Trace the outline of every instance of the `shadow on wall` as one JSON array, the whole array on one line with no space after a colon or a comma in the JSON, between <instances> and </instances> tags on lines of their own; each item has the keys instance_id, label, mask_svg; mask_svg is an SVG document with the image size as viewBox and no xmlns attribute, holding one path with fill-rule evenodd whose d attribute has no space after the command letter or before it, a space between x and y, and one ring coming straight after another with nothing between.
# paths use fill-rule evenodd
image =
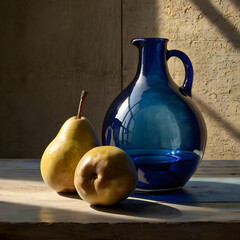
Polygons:
<instances>
[{"instance_id":1,"label":"shadow on wall","mask_svg":"<svg viewBox=\"0 0 240 240\"><path fill-rule=\"evenodd\" d=\"M228 19L224 17L220 11L214 7L212 3L208 0L200 0L202 1L196 0L189 0L200 10L201 10L204 15L210 20L212 24L214 24L222 34L224 36L237 48L239 49L240 47L240 33L236 28ZM231 0L238 8L240 5L240 1L238 0Z\"/></svg>"},{"instance_id":2,"label":"shadow on wall","mask_svg":"<svg viewBox=\"0 0 240 240\"><path fill-rule=\"evenodd\" d=\"M238 0L230 0L231 2L235 4L236 7L240 7L240 1Z\"/></svg>"},{"instance_id":3,"label":"shadow on wall","mask_svg":"<svg viewBox=\"0 0 240 240\"><path fill-rule=\"evenodd\" d=\"M240 33L236 27L225 17L223 15L218 9L214 7L210 0L201 0L203 1L195 0L190 0L206 17L221 33L221 34L229 40L234 47L240 49ZM219 114L210 106L194 96L195 100L196 100L197 104L199 104L209 116L217 121L219 125L221 125L224 129L228 131L231 136L238 141L240 140L240 131L228 121L226 119L222 118L220 114ZM229 0L235 5L236 9L240 7L240 1L238 0ZM237 78L236 81L238 80Z\"/></svg>"},{"instance_id":4,"label":"shadow on wall","mask_svg":"<svg viewBox=\"0 0 240 240\"><path fill-rule=\"evenodd\" d=\"M230 135L235 139L239 141L240 141L240 131L229 122L225 119L221 117L221 115L214 110L214 109L209 106L209 104L204 103L204 102L195 96L194 95L194 100L196 100L197 104L202 107L208 116L216 120L218 123L220 125L229 132Z\"/></svg>"}]
</instances>

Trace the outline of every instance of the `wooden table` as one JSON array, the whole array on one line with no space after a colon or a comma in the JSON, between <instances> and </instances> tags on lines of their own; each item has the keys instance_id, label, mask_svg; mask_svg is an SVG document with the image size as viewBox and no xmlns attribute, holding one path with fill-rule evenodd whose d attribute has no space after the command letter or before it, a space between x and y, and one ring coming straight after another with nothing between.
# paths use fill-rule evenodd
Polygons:
<instances>
[{"instance_id":1,"label":"wooden table","mask_svg":"<svg viewBox=\"0 0 240 240\"><path fill-rule=\"evenodd\" d=\"M40 159L1 159L0 164L0 239L32 239L36 240L41 239L76 239L80 240L87 239L129 239L144 240L165 239L169 240L188 239L196 240L201 239L220 239L235 240L240 239L240 161L203 161L195 174L182 190L154 195L134 194L119 205L111 208L93 207L82 201L77 194L65 195L59 195L48 187L42 180L39 169Z\"/></svg>"}]
</instances>

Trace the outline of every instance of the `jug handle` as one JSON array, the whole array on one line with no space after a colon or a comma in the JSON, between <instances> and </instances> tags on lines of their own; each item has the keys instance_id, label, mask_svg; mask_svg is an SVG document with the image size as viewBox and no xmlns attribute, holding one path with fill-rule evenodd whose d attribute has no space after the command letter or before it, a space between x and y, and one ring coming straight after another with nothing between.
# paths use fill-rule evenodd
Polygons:
<instances>
[{"instance_id":1,"label":"jug handle","mask_svg":"<svg viewBox=\"0 0 240 240\"><path fill-rule=\"evenodd\" d=\"M183 62L185 70L185 77L183 85L179 88L180 92L184 95L186 96L187 95L191 97L191 93L193 80L193 69L192 64L189 58L186 54L181 51L177 50L170 50L168 51L167 52L167 60L171 57L175 56L176 57L177 57Z\"/></svg>"}]
</instances>

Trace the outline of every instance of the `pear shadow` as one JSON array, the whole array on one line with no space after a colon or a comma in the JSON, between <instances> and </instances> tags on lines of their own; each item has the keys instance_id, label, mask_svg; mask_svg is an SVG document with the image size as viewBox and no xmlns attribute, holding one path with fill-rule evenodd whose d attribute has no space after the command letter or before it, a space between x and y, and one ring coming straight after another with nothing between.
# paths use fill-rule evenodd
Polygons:
<instances>
[{"instance_id":1,"label":"pear shadow","mask_svg":"<svg viewBox=\"0 0 240 240\"><path fill-rule=\"evenodd\" d=\"M66 198L77 199L82 200L78 194L77 192L71 193L58 192L57 194L61 196Z\"/></svg>"},{"instance_id":2,"label":"pear shadow","mask_svg":"<svg viewBox=\"0 0 240 240\"><path fill-rule=\"evenodd\" d=\"M183 216L182 215L181 211L173 207L167 206L161 203L157 203L149 201L149 199L139 198L141 199L135 199L129 198L124 201L114 206L108 207L107 207L92 205L90 207L98 211L115 214L122 215L130 216L138 218L157 219L166 219L177 218L181 216Z\"/></svg>"}]
</instances>

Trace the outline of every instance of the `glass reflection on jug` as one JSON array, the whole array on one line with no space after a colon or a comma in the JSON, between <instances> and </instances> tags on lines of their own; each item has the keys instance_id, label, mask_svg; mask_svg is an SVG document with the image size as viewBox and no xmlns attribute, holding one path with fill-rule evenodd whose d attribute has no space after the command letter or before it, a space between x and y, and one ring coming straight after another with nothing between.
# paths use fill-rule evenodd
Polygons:
<instances>
[{"instance_id":1,"label":"glass reflection on jug","mask_svg":"<svg viewBox=\"0 0 240 240\"><path fill-rule=\"evenodd\" d=\"M206 128L204 120L200 112L194 104L191 98L191 93L193 77L193 72L192 65L187 55L180 51L176 50L167 50L167 39L159 38L144 38L140 39L135 39L131 42L139 48L139 62L137 72L135 78L125 90L113 101L108 110L104 120L102 132L102 140L104 145L113 145L121 148L129 154L134 162L139 180L137 188L142 191L156 191L176 189L180 188L185 185L196 170L198 165L202 158L205 149L206 141ZM172 79L168 71L167 60L172 56L179 57L182 61L185 68L185 78L183 86L179 87Z\"/></svg>"}]
</instances>

